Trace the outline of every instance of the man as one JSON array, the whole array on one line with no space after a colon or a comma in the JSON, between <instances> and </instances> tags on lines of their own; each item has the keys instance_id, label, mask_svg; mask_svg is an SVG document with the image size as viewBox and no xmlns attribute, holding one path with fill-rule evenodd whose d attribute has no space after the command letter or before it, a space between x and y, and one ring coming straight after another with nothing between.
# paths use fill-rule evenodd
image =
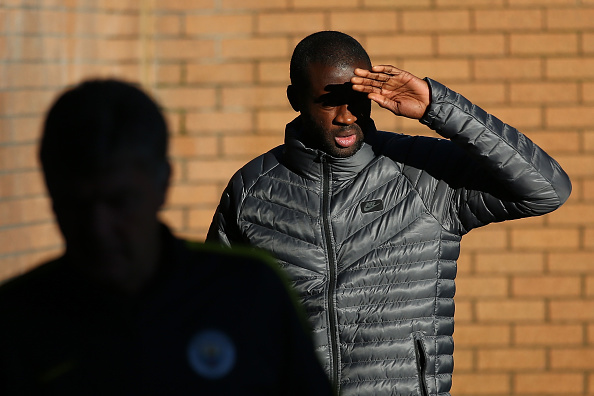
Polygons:
<instances>
[{"instance_id":1,"label":"man","mask_svg":"<svg viewBox=\"0 0 594 396\"><path fill-rule=\"evenodd\" d=\"M327 31L309 35L296 46L290 63L291 83L287 90L288 99L299 116L287 125L284 144L251 161L230 180L215 214L207 239L227 245L246 244L266 249L276 257L293 282L312 323L317 351L334 385L345 395L448 395L451 387L455 277L461 237L472 229L492 222L544 214L556 209L569 197L570 181L558 164L525 136L437 82L417 77L392 66L372 66L367 54L358 42L344 33ZM370 99L397 115L419 120L448 140L377 131L370 117Z\"/></svg>"},{"instance_id":2,"label":"man","mask_svg":"<svg viewBox=\"0 0 594 396\"><path fill-rule=\"evenodd\" d=\"M52 394L61 395L331 395L331 386L314 352L310 337L287 289L275 269L276 264L260 253L215 248L179 240L158 220L157 213L164 202L170 174L170 166L166 157L167 129L163 116L156 105L146 94L129 84L113 80L87 81L63 94L49 111L44 127L40 153L46 183L66 246L64 255L0 287L0 395Z\"/></svg>"}]
</instances>

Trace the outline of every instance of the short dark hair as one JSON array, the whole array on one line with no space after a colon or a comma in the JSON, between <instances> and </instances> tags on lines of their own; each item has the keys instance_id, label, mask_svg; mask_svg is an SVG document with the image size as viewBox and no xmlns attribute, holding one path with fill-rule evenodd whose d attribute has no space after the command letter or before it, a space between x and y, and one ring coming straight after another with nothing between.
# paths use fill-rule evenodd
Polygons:
<instances>
[{"instance_id":1,"label":"short dark hair","mask_svg":"<svg viewBox=\"0 0 594 396\"><path fill-rule=\"evenodd\" d=\"M108 159L123 152L148 167L157 169L167 164L167 156L168 132L166 122L156 102L134 84L112 79L96 79L85 81L61 94L49 110L44 124L39 154L47 182L48 173L59 176L65 172L84 175L96 171Z\"/></svg>"},{"instance_id":2,"label":"short dark hair","mask_svg":"<svg viewBox=\"0 0 594 396\"><path fill-rule=\"evenodd\" d=\"M358 61L364 61L371 69L371 62L368 54L359 42L352 37L344 33L336 31L321 31L312 34L301 40L296 47L291 58L290 67L290 74L291 84L295 86L301 86L307 82L309 64L316 63L326 66L336 66L338 67L351 65Z\"/></svg>"}]
</instances>

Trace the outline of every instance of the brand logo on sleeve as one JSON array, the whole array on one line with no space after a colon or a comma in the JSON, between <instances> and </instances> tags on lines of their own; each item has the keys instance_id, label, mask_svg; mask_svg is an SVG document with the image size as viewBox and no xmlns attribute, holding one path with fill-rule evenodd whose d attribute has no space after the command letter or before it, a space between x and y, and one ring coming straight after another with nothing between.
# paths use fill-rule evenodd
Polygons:
<instances>
[{"instance_id":1,"label":"brand logo on sleeve","mask_svg":"<svg viewBox=\"0 0 594 396\"><path fill-rule=\"evenodd\" d=\"M383 202L380 198L375 200L367 201L361 203L361 209L362 213L366 213L383 210Z\"/></svg>"},{"instance_id":2,"label":"brand logo on sleeve","mask_svg":"<svg viewBox=\"0 0 594 396\"><path fill-rule=\"evenodd\" d=\"M187 356L189 364L196 373L202 377L214 380L225 377L233 369L236 359L236 349L231 339L224 333L218 330L212 329L207 330L203 330L195 334L190 341L187 348Z\"/></svg>"}]
</instances>

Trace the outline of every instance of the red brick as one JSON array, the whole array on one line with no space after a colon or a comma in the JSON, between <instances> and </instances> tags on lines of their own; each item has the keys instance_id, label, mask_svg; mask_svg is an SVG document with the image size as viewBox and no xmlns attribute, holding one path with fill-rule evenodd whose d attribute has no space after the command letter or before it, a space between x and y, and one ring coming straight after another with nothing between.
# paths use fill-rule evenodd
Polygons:
<instances>
[{"instance_id":1,"label":"red brick","mask_svg":"<svg viewBox=\"0 0 594 396\"><path fill-rule=\"evenodd\" d=\"M221 43L221 52L223 57L231 59L243 58L244 59L263 58L286 57L290 56L287 44L285 38L248 38L246 39L224 39Z\"/></svg>"},{"instance_id":2,"label":"red brick","mask_svg":"<svg viewBox=\"0 0 594 396\"><path fill-rule=\"evenodd\" d=\"M542 110L540 106L532 105L517 105L512 107L502 106L485 106L484 109L488 112L504 122L519 129L530 128L537 128L542 126Z\"/></svg>"},{"instance_id":3,"label":"red brick","mask_svg":"<svg viewBox=\"0 0 594 396\"><path fill-rule=\"evenodd\" d=\"M210 226L216 207L214 206L207 209L190 209L188 216L188 227L191 229L206 229Z\"/></svg>"},{"instance_id":4,"label":"red brick","mask_svg":"<svg viewBox=\"0 0 594 396\"><path fill-rule=\"evenodd\" d=\"M253 108L280 107L288 107L288 103L286 93L286 87L282 86L251 86L247 87L235 87L223 88L221 94L223 107Z\"/></svg>"},{"instance_id":5,"label":"red brick","mask_svg":"<svg viewBox=\"0 0 594 396\"><path fill-rule=\"evenodd\" d=\"M51 206L47 198L40 196L41 197L24 198L16 200L1 201L0 206L0 225L3 227L14 225L18 225L20 223L27 223L53 220L53 215L51 210Z\"/></svg>"},{"instance_id":6,"label":"red brick","mask_svg":"<svg viewBox=\"0 0 594 396\"><path fill-rule=\"evenodd\" d=\"M558 152L577 152L580 150L581 140L580 132L573 130L560 130L558 131L552 130L544 132L530 132L528 137L540 147L550 154Z\"/></svg>"},{"instance_id":7,"label":"red brick","mask_svg":"<svg viewBox=\"0 0 594 396\"><path fill-rule=\"evenodd\" d=\"M167 108L172 109L184 108L186 109L209 108L213 108L216 104L216 93L214 88L198 88L176 87L172 87L170 88L163 88L154 90L154 92L161 104Z\"/></svg>"},{"instance_id":8,"label":"red brick","mask_svg":"<svg viewBox=\"0 0 594 396\"><path fill-rule=\"evenodd\" d=\"M550 311L551 319L555 321L563 320L580 321L594 321L594 301L588 300L559 300L559 301L550 301Z\"/></svg>"},{"instance_id":9,"label":"red brick","mask_svg":"<svg viewBox=\"0 0 594 396\"><path fill-rule=\"evenodd\" d=\"M584 231L584 248L587 249L594 249L594 228L586 228Z\"/></svg>"},{"instance_id":10,"label":"red brick","mask_svg":"<svg viewBox=\"0 0 594 396\"><path fill-rule=\"evenodd\" d=\"M166 208L160 211L159 216L160 220L164 222L167 226L173 229L179 230L184 228L185 218L186 218L185 211L179 208L175 209L170 208L166 207Z\"/></svg>"},{"instance_id":11,"label":"red brick","mask_svg":"<svg viewBox=\"0 0 594 396\"><path fill-rule=\"evenodd\" d=\"M594 272L591 276L587 276L586 278L585 285L585 295L589 297L594 297Z\"/></svg>"},{"instance_id":12,"label":"red brick","mask_svg":"<svg viewBox=\"0 0 594 396\"><path fill-rule=\"evenodd\" d=\"M252 63L243 62L241 63L231 63L187 64L186 78L188 83L199 83L222 84L249 83L254 81L255 67Z\"/></svg>"},{"instance_id":13,"label":"red brick","mask_svg":"<svg viewBox=\"0 0 594 396\"><path fill-rule=\"evenodd\" d=\"M462 278L457 278L456 297L457 299L477 297L503 297L507 295L508 289L508 283L506 278L502 276L496 277L498 276L481 277L477 276L467 276Z\"/></svg>"},{"instance_id":14,"label":"red brick","mask_svg":"<svg viewBox=\"0 0 594 396\"><path fill-rule=\"evenodd\" d=\"M156 84L171 84L176 85L182 83L182 66L179 64L160 64L154 66L155 80Z\"/></svg>"},{"instance_id":15,"label":"red brick","mask_svg":"<svg viewBox=\"0 0 594 396\"><path fill-rule=\"evenodd\" d=\"M4 122L3 127L6 126L7 130L0 131L0 134L6 133L13 143L29 142L38 139L40 135L42 120L38 117L32 116L12 117L11 118L5 119L0 119ZM2 102L1 101L0 106L1 108ZM2 96L0 93L0 99Z\"/></svg>"},{"instance_id":16,"label":"red brick","mask_svg":"<svg viewBox=\"0 0 594 396\"><path fill-rule=\"evenodd\" d=\"M522 297L575 297L581 294L581 279L577 276L558 276L524 277L514 276L512 279L512 292L513 296Z\"/></svg>"},{"instance_id":17,"label":"red brick","mask_svg":"<svg viewBox=\"0 0 594 396\"><path fill-rule=\"evenodd\" d=\"M293 0L292 3L293 7L297 9L302 8L313 8L328 9L332 7L339 7L344 8L357 6L359 2L358 0L325 0L323 3L318 0ZM393 6L394 0L389 3ZM366 0L364 1L370 1ZM422 1L428 1L424 0Z\"/></svg>"},{"instance_id":18,"label":"red brick","mask_svg":"<svg viewBox=\"0 0 594 396\"><path fill-rule=\"evenodd\" d=\"M377 7L385 7L385 6L397 8L408 8L406 7L415 8L425 8L431 5L431 0L363 0L364 6ZM315 0L305 0L313 2ZM321 3L317 2L320 4L327 4L325 3ZM304 1L302 0L296 0L299 1ZM344 4L342 3L336 3L339 4ZM335 0L333 1L339 1Z\"/></svg>"},{"instance_id":19,"label":"red brick","mask_svg":"<svg viewBox=\"0 0 594 396\"><path fill-rule=\"evenodd\" d=\"M211 182L217 182L222 184L226 184L234 173L242 167L249 159L243 160L189 160L187 165L188 171L188 178L190 181Z\"/></svg>"},{"instance_id":20,"label":"red brick","mask_svg":"<svg viewBox=\"0 0 594 396\"><path fill-rule=\"evenodd\" d=\"M575 0L508 0L510 6L526 6L535 5L539 6L569 5L576 5Z\"/></svg>"},{"instance_id":21,"label":"red brick","mask_svg":"<svg viewBox=\"0 0 594 396\"><path fill-rule=\"evenodd\" d=\"M585 54L589 54L590 55L594 53L594 33L583 33L582 38L582 44L581 49Z\"/></svg>"},{"instance_id":22,"label":"red brick","mask_svg":"<svg viewBox=\"0 0 594 396\"><path fill-rule=\"evenodd\" d=\"M219 202L221 192L217 186L209 184L200 185L180 184L175 184L170 187L167 201L169 206L184 205L196 205L208 203L212 204Z\"/></svg>"},{"instance_id":23,"label":"red brick","mask_svg":"<svg viewBox=\"0 0 594 396\"><path fill-rule=\"evenodd\" d=\"M527 9L477 9L474 14L476 30L516 31L520 30L524 31L529 30L540 30L542 26L543 15L541 11L537 9L533 10Z\"/></svg>"},{"instance_id":24,"label":"red brick","mask_svg":"<svg viewBox=\"0 0 594 396\"><path fill-rule=\"evenodd\" d=\"M251 159L283 143L284 140L282 134L277 135L239 136L223 137L223 155L231 157L243 157Z\"/></svg>"},{"instance_id":25,"label":"red brick","mask_svg":"<svg viewBox=\"0 0 594 396\"><path fill-rule=\"evenodd\" d=\"M511 244L513 249L542 249L548 251L554 250L560 248L569 248L576 249L579 245L579 231L572 229L545 228L547 229L511 229Z\"/></svg>"},{"instance_id":26,"label":"red brick","mask_svg":"<svg viewBox=\"0 0 594 396\"><path fill-rule=\"evenodd\" d=\"M416 60L404 59L402 67L398 66L400 68L408 71L421 78L428 77L446 83L451 80L468 80L471 75L471 70L470 61L463 59L438 59Z\"/></svg>"},{"instance_id":27,"label":"red brick","mask_svg":"<svg viewBox=\"0 0 594 396\"><path fill-rule=\"evenodd\" d=\"M473 230L462 238L461 247L464 250L496 250L505 249L508 245L507 230L493 226L492 227L480 228Z\"/></svg>"},{"instance_id":28,"label":"red brick","mask_svg":"<svg viewBox=\"0 0 594 396\"><path fill-rule=\"evenodd\" d=\"M252 117L251 113L238 111L236 112L213 112L211 111L207 113L188 113L186 117L186 127L188 132L193 133L211 133L215 132L234 133L243 133L252 129Z\"/></svg>"},{"instance_id":29,"label":"red brick","mask_svg":"<svg viewBox=\"0 0 594 396\"><path fill-rule=\"evenodd\" d=\"M368 36L365 47L367 51L372 59L372 63L378 63L373 61L374 58L384 56L412 56L429 56L433 54L433 40L430 35L418 34L413 35L399 34L385 35L387 36L372 35Z\"/></svg>"},{"instance_id":30,"label":"red brick","mask_svg":"<svg viewBox=\"0 0 594 396\"><path fill-rule=\"evenodd\" d=\"M546 124L555 127L590 127L594 121L594 115L591 110L592 106L555 106L546 109Z\"/></svg>"},{"instance_id":31,"label":"red brick","mask_svg":"<svg viewBox=\"0 0 594 396\"><path fill-rule=\"evenodd\" d=\"M562 349L555 349L551 350L551 368L556 369L587 369L591 370L594 369L594 359L591 358L594 356L594 347L589 348L571 349L564 348Z\"/></svg>"},{"instance_id":32,"label":"red brick","mask_svg":"<svg viewBox=\"0 0 594 396\"><path fill-rule=\"evenodd\" d=\"M370 33L389 32L395 34L397 30L397 12L387 9L380 11L363 11L359 10L350 12L341 12L339 11L330 13L330 29L342 31Z\"/></svg>"},{"instance_id":33,"label":"red brick","mask_svg":"<svg viewBox=\"0 0 594 396\"><path fill-rule=\"evenodd\" d=\"M499 274L538 274L543 271L545 259L543 253L527 253L505 252L494 252L492 253L480 252L476 254L476 272L482 274L488 274L492 273Z\"/></svg>"},{"instance_id":34,"label":"red brick","mask_svg":"<svg viewBox=\"0 0 594 396\"><path fill-rule=\"evenodd\" d=\"M559 8L549 9L545 11L546 19L546 24L548 29L568 29L573 30L590 29L594 28L594 8L578 7L572 7L570 8Z\"/></svg>"},{"instance_id":35,"label":"red brick","mask_svg":"<svg viewBox=\"0 0 594 396\"><path fill-rule=\"evenodd\" d=\"M8 115L12 116L17 115L23 115L35 113L43 113L51 103L55 95L53 91L39 90L23 90L21 91L10 91L0 92L0 115Z\"/></svg>"},{"instance_id":36,"label":"red brick","mask_svg":"<svg viewBox=\"0 0 594 396\"><path fill-rule=\"evenodd\" d=\"M503 104L506 100L506 88L504 84L495 82L488 83L476 82L459 82L450 84L449 88L462 95L477 105L482 106L489 104Z\"/></svg>"},{"instance_id":37,"label":"red brick","mask_svg":"<svg viewBox=\"0 0 594 396\"><path fill-rule=\"evenodd\" d=\"M210 156L217 154L218 146L218 139L214 136L175 136L170 139L171 155L174 157L190 158L200 156Z\"/></svg>"},{"instance_id":38,"label":"red brick","mask_svg":"<svg viewBox=\"0 0 594 396\"><path fill-rule=\"evenodd\" d=\"M579 87L577 83L557 82L528 82L530 83L515 82L510 85L510 97L512 103L550 103L554 104L563 103L576 103L578 100Z\"/></svg>"},{"instance_id":39,"label":"red brick","mask_svg":"<svg viewBox=\"0 0 594 396\"><path fill-rule=\"evenodd\" d=\"M565 171L569 174L571 178L586 177L594 175L594 158L590 155L576 155L578 154L570 155L560 154L555 156L555 158L561 165Z\"/></svg>"},{"instance_id":40,"label":"red brick","mask_svg":"<svg viewBox=\"0 0 594 396\"><path fill-rule=\"evenodd\" d=\"M463 350L459 348L457 343L456 348L454 352L454 359L456 367L456 374L467 371L472 371L476 366L474 355L474 352L471 350Z\"/></svg>"},{"instance_id":41,"label":"red brick","mask_svg":"<svg viewBox=\"0 0 594 396\"><path fill-rule=\"evenodd\" d=\"M583 199L587 200L594 199L594 180L584 180L583 183ZM579 184L576 184L574 180L574 186L573 184L574 190L574 192L578 191L579 187Z\"/></svg>"},{"instance_id":42,"label":"red brick","mask_svg":"<svg viewBox=\"0 0 594 396\"><path fill-rule=\"evenodd\" d=\"M584 391L583 386L583 377L581 374L567 373L558 373L548 372L546 373L532 374L518 373L515 378L515 391L520 394L556 395L562 395L579 394Z\"/></svg>"},{"instance_id":43,"label":"red brick","mask_svg":"<svg viewBox=\"0 0 594 396\"><path fill-rule=\"evenodd\" d=\"M257 81L264 83L275 83L279 82L285 85L290 84L289 71L289 60L285 60L281 61L266 61L258 62L257 71Z\"/></svg>"},{"instance_id":44,"label":"red brick","mask_svg":"<svg viewBox=\"0 0 594 396\"><path fill-rule=\"evenodd\" d=\"M518 324L513 326L513 334L514 344L528 346L528 345L549 346L570 346L581 345L584 341L583 329L581 325L549 324L528 325Z\"/></svg>"},{"instance_id":45,"label":"red brick","mask_svg":"<svg viewBox=\"0 0 594 396\"><path fill-rule=\"evenodd\" d=\"M454 338L456 349L460 348L481 347L489 346L490 347L500 347L509 346L511 342L511 330L510 326L501 324L494 325L472 324L460 324L456 323Z\"/></svg>"},{"instance_id":46,"label":"red brick","mask_svg":"<svg viewBox=\"0 0 594 396\"><path fill-rule=\"evenodd\" d=\"M182 11L203 10L214 9L216 1L214 0L155 0L155 10L175 10Z\"/></svg>"},{"instance_id":47,"label":"red brick","mask_svg":"<svg viewBox=\"0 0 594 396\"><path fill-rule=\"evenodd\" d=\"M241 9L260 10L286 8L288 0L222 0L222 5L223 9L234 9L232 10Z\"/></svg>"},{"instance_id":48,"label":"red brick","mask_svg":"<svg viewBox=\"0 0 594 396\"><path fill-rule=\"evenodd\" d=\"M405 32L422 31L429 31L438 32L441 34L453 31L470 31L470 13L466 10L458 10L448 11L444 10L410 11L406 10L402 12L402 27Z\"/></svg>"},{"instance_id":49,"label":"red brick","mask_svg":"<svg viewBox=\"0 0 594 396\"><path fill-rule=\"evenodd\" d=\"M466 301L459 301L461 302L456 301L456 309L455 307L456 313L455 312L456 320L456 329L458 329L461 324L473 322L474 324L475 317L474 319L473 307L473 303Z\"/></svg>"},{"instance_id":50,"label":"red brick","mask_svg":"<svg viewBox=\"0 0 594 396\"><path fill-rule=\"evenodd\" d=\"M184 17L179 15L154 15L151 16L154 26L154 33L157 37L165 35L179 35L183 33L182 28L184 25Z\"/></svg>"},{"instance_id":51,"label":"red brick","mask_svg":"<svg viewBox=\"0 0 594 396\"><path fill-rule=\"evenodd\" d=\"M503 34L478 34L477 33L464 35L452 35L440 34L437 39L438 45L438 54L447 56L454 55L462 56L475 55L503 55L505 50L505 42Z\"/></svg>"},{"instance_id":52,"label":"red brick","mask_svg":"<svg viewBox=\"0 0 594 396\"><path fill-rule=\"evenodd\" d=\"M547 216L550 224L555 225L563 225L594 224L594 203L588 204L575 204L566 204L556 211Z\"/></svg>"},{"instance_id":53,"label":"red brick","mask_svg":"<svg viewBox=\"0 0 594 396\"><path fill-rule=\"evenodd\" d=\"M510 52L514 55L549 55L572 54L577 54L578 50L578 34L555 33L557 34L550 33L548 34L540 33L526 34L520 33L513 33L510 37Z\"/></svg>"},{"instance_id":54,"label":"red brick","mask_svg":"<svg viewBox=\"0 0 594 396\"><path fill-rule=\"evenodd\" d=\"M211 58L215 56L215 46L213 40L203 39L160 39L153 42L155 58L161 61L166 60L180 60L197 59L202 60L205 58Z\"/></svg>"},{"instance_id":55,"label":"red brick","mask_svg":"<svg viewBox=\"0 0 594 396\"><path fill-rule=\"evenodd\" d=\"M594 102L594 92L592 92L594 89L594 83L590 82L583 82L582 85L582 97L584 102Z\"/></svg>"},{"instance_id":56,"label":"red brick","mask_svg":"<svg viewBox=\"0 0 594 396\"><path fill-rule=\"evenodd\" d=\"M454 375L451 393L455 395L467 395L472 396L479 395L510 394L511 384L509 375L503 374L493 374L471 373L469 374L456 374Z\"/></svg>"},{"instance_id":57,"label":"red brick","mask_svg":"<svg viewBox=\"0 0 594 396\"><path fill-rule=\"evenodd\" d=\"M523 348L488 350L483 349L478 351L478 370L490 370L507 371L533 369L544 369L546 361L545 349L531 349Z\"/></svg>"},{"instance_id":58,"label":"red brick","mask_svg":"<svg viewBox=\"0 0 594 396\"><path fill-rule=\"evenodd\" d=\"M542 76L542 63L540 59L536 58L506 58L502 59L476 59L473 63L473 73L478 80L487 81L493 80L499 82L502 80L518 80L523 82L527 80L539 80Z\"/></svg>"},{"instance_id":59,"label":"red brick","mask_svg":"<svg viewBox=\"0 0 594 396\"><path fill-rule=\"evenodd\" d=\"M541 321L545 318L545 307L544 302L538 301L514 299L512 300L500 300L478 301L476 304L476 310L478 322L493 321L500 323L512 322Z\"/></svg>"},{"instance_id":60,"label":"red brick","mask_svg":"<svg viewBox=\"0 0 594 396\"><path fill-rule=\"evenodd\" d=\"M20 144L18 145L0 146L0 172L3 171L28 170L32 168L36 168L38 166L37 153L37 145L33 144Z\"/></svg>"},{"instance_id":61,"label":"red brick","mask_svg":"<svg viewBox=\"0 0 594 396\"><path fill-rule=\"evenodd\" d=\"M301 34L306 35L316 31L324 30L324 22L325 18L323 13L319 12L316 13L312 12L307 13L303 12L293 12L289 13L282 13L260 14L257 19L257 29L258 33L266 34L277 33Z\"/></svg>"},{"instance_id":62,"label":"red brick","mask_svg":"<svg viewBox=\"0 0 594 396\"><path fill-rule=\"evenodd\" d=\"M41 194L45 194L45 186L41 174L37 171L20 171L22 172L8 173L0 173L0 198L17 197L22 197Z\"/></svg>"},{"instance_id":63,"label":"red brick","mask_svg":"<svg viewBox=\"0 0 594 396\"><path fill-rule=\"evenodd\" d=\"M588 57L574 57L570 58L550 58L545 60L546 72L546 77L553 79L558 78L566 80L569 79L594 78L594 58Z\"/></svg>"},{"instance_id":64,"label":"red brick","mask_svg":"<svg viewBox=\"0 0 594 396\"><path fill-rule=\"evenodd\" d=\"M39 224L16 227L0 230L0 254L12 253L56 247L60 245L62 240L57 227L54 223L46 223L44 224Z\"/></svg>"},{"instance_id":65,"label":"red brick","mask_svg":"<svg viewBox=\"0 0 594 396\"><path fill-rule=\"evenodd\" d=\"M280 131L284 131L286 124L296 117L298 115L294 111L289 109L285 111L268 111L266 110L257 112L256 121L256 129L261 133L270 133L272 134L277 133Z\"/></svg>"},{"instance_id":66,"label":"red brick","mask_svg":"<svg viewBox=\"0 0 594 396\"><path fill-rule=\"evenodd\" d=\"M203 14L197 15L186 15L185 28L185 33L189 35L204 35L249 34L253 32L253 17L249 14L223 14L221 15Z\"/></svg>"}]
</instances>

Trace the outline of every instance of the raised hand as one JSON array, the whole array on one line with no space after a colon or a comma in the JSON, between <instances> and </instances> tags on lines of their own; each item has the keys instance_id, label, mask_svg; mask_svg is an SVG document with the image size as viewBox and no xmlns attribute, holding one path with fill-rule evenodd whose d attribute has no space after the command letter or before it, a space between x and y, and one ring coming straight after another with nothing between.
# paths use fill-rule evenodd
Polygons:
<instances>
[{"instance_id":1,"label":"raised hand","mask_svg":"<svg viewBox=\"0 0 594 396\"><path fill-rule=\"evenodd\" d=\"M427 107L430 103L430 94L428 84L423 80L408 72L389 65L381 65L377 66L373 66L371 71L363 69L357 68L354 72L356 76L351 78L352 89L359 92L364 92L368 93L368 98L397 115L415 119L420 119L423 115Z\"/></svg>"}]
</instances>

